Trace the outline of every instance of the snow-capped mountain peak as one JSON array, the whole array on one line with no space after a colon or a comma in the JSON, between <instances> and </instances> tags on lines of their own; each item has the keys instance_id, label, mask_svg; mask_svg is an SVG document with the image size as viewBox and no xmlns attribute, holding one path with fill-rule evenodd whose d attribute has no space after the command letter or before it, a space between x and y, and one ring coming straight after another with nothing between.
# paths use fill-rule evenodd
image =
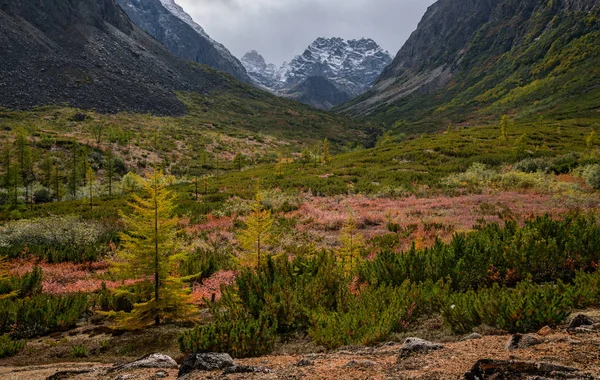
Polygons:
<instances>
[{"instance_id":1,"label":"snow-capped mountain peak","mask_svg":"<svg viewBox=\"0 0 600 380\"><path fill-rule=\"evenodd\" d=\"M262 56L257 51L250 51L242 58L242 62L251 77L264 87L277 94L285 96L291 92L298 94L291 88L301 86L308 78L319 77L331 82L332 86L328 86L329 91L333 85L341 91L336 94L336 101L330 101L326 104L333 104L343 99L348 100L353 97L361 94L370 88L387 65L391 63L393 59L391 55L371 39L347 40L340 38L328 38L320 37L307 47L303 54L297 56L288 63L284 63L278 70L273 64L267 64ZM323 82L310 81L312 85ZM341 92L346 96L340 96Z\"/></svg>"}]
</instances>

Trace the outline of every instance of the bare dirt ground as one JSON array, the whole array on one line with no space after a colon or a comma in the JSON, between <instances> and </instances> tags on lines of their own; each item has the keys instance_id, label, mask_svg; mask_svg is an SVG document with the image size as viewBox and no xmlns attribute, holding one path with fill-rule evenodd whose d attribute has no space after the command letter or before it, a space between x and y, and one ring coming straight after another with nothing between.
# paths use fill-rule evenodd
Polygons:
<instances>
[{"instance_id":1,"label":"bare dirt ground","mask_svg":"<svg viewBox=\"0 0 600 380\"><path fill-rule=\"evenodd\" d=\"M258 373L225 375L220 371L191 373L182 378L189 380L204 379L413 379L461 379L478 359L509 360L552 363L575 368L600 380L600 329L586 332L568 333L564 326L558 326L547 335L539 336L543 343L527 348L508 351L506 345L512 335L485 335L480 339L461 342L459 337L447 337L443 350L414 354L404 359L398 360L401 342L392 342L375 347L346 347L335 351L315 353L285 353L285 346L278 349L279 354L255 358L234 360L237 365L268 367L271 373ZM38 362L34 348L29 356L26 351L18 357L0 362L0 379L45 379L61 371L73 371L58 378L79 380L100 379L106 380L177 379L178 369L161 370L157 369L145 369L120 372L110 371L112 364L106 360L112 358L116 362L123 362L114 353L101 359L103 363L95 362L89 358L84 362L72 362L66 358L64 363L40 364L50 360L48 356ZM584 312L596 320L600 319L600 310ZM306 359L307 365L297 365L302 359ZM171 346L165 353L175 353ZM174 355L179 362L183 357ZM88 370L92 372L76 373Z\"/></svg>"}]
</instances>

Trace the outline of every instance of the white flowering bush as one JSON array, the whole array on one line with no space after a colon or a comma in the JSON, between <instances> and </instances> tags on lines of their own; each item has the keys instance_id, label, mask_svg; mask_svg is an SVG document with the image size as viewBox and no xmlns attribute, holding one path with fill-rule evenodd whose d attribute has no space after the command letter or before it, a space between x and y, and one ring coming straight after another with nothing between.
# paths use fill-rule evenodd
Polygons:
<instances>
[{"instance_id":1,"label":"white flowering bush","mask_svg":"<svg viewBox=\"0 0 600 380\"><path fill-rule=\"evenodd\" d=\"M27 254L31 254L52 262L72 261L77 262L96 260L103 252L114 233L100 223L93 221L83 220L75 216L54 216L46 218L14 221L0 227L0 255L5 255L11 258L19 257Z\"/></svg>"},{"instance_id":2,"label":"white flowering bush","mask_svg":"<svg viewBox=\"0 0 600 380\"><path fill-rule=\"evenodd\" d=\"M588 185L594 188L595 189L600 189L600 165L592 165L585 167L585 168L583 172L583 177Z\"/></svg>"},{"instance_id":3,"label":"white flowering bush","mask_svg":"<svg viewBox=\"0 0 600 380\"><path fill-rule=\"evenodd\" d=\"M282 211L287 212L295 210L299 208L302 201L300 197L286 193L285 193L278 189L273 189L271 190L264 190L259 192L260 199L262 204L265 209L271 210L277 212Z\"/></svg>"}]
</instances>

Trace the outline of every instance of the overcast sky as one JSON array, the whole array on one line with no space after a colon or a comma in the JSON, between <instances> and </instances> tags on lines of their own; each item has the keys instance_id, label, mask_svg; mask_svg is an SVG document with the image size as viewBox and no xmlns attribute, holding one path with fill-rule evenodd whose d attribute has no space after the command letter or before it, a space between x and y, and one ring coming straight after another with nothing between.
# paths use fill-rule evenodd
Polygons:
<instances>
[{"instance_id":1,"label":"overcast sky","mask_svg":"<svg viewBox=\"0 0 600 380\"><path fill-rule=\"evenodd\" d=\"M435 0L176 0L211 37L225 45L233 54L240 58L249 50L258 50L267 61L278 65L303 52L308 45L318 37L341 37L347 39L354 39L364 37L373 39L394 56L415 28L428 7Z\"/></svg>"}]
</instances>

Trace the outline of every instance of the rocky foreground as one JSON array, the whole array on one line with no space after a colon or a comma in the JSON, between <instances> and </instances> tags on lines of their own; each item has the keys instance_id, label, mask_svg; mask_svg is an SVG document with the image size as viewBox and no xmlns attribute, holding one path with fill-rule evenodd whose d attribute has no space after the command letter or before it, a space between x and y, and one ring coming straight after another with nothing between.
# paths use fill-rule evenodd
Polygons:
<instances>
[{"instance_id":1,"label":"rocky foreground","mask_svg":"<svg viewBox=\"0 0 600 380\"><path fill-rule=\"evenodd\" d=\"M42 366L16 367L0 367L0 379L100 379L123 380L148 379L342 379L571 379L600 379L600 312L589 312L573 316L568 324L554 329L547 326L535 334L482 336L478 334L468 335L457 342L442 344L415 338L407 338L402 344L390 343L375 347L346 347L333 352L303 355L278 355L247 359L232 359L228 354L200 354L187 356L181 364L163 354L148 355L134 362L110 366L96 363L67 363Z\"/></svg>"}]
</instances>

